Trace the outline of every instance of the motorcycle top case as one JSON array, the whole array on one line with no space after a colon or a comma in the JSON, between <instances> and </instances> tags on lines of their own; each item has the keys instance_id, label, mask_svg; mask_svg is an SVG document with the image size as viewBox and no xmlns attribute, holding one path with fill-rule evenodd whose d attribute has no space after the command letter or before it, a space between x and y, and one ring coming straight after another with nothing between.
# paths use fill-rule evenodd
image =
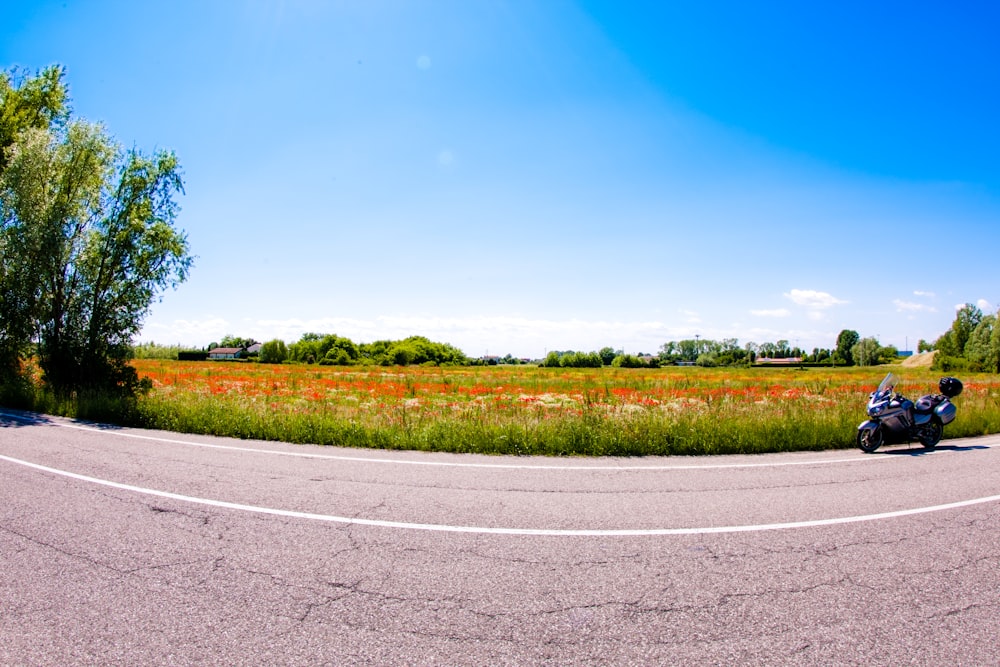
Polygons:
<instances>
[{"instance_id":1,"label":"motorcycle top case","mask_svg":"<svg viewBox=\"0 0 1000 667\"><path fill-rule=\"evenodd\" d=\"M939 382L939 388L940 392L949 398L953 398L959 395L963 389L963 385L961 381L953 377L942 377Z\"/></svg>"}]
</instances>

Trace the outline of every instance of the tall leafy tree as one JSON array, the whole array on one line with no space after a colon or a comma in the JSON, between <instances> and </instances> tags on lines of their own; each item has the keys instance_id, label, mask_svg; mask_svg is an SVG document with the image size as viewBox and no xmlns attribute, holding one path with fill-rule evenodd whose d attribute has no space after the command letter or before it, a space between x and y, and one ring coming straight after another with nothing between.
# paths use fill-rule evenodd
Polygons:
<instances>
[{"instance_id":1,"label":"tall leafy tree","mask_svg":"<svg viewBox=\"0 0 1000 667\"><path fill-rule=\"evenodd\" d=\"M270 363L279 364L285 361L288 357L288 350L284 341L279 339L273 339L262 344L259 358L261 363Z\"/></svg>"},{"instance_id":2,"label":"tall leafy tree","mask_svg":"<svg viewBox=\"0 0 1000 667\"><path fill-rule=\"evenodd\" d=\"M1000 333L998 333L997 319L996 315L985 315L970 335L965 347L965 356L975 370L979 370L991 372L1000 372Z\"/></svg>"},{"instance_id":3,"label":"tall leafy tree","mask_svg":"<svg viewBox=\"0 0 1000 667\"><path fill-rule=\"evenodd\" d=\"M844 362L850 365L855 362L853 351L854 346L858 344L860 340L860 336L857 331L844 329L840 332L837 339L836 350L837 356Z\"/></svg>"},{"instance_id":4,"label":"tall leafy tree","mask_svg":"<svg viewBox=\"0 0 1000 667\"><path fill-rule=\"evenodd\" d=\"M952 325L951 332L956 350L959 355L964 354L965 348L973 332L983 319L983 313L980 308L970 303L966 303L963 307L959 308L956 313L956 317Z\"/></svg>"},{"instance_id":5,"label":"tall leafy tree","mask_svg":"<svg viewBox=\"0 0 1000 667\"><path fill-rule=\"evenodd\" d=\"M973 332L983 319L983 313L978 307L971 303L967 303L957 310L955 319L949 330L935 341L935 347L941 356L960 358L965 356L966 346Z\"/></svg>"},{"instance_id":6,"label":"tall leafy tree","mask_svg":"<svg viewBox=\"0 0 1000 667\"><path fill-rule=\"evenodd\" d=\"M34 318L40 280L28 262L22 261L38 245L38 228L27 228L19 224L5 197L0 203L0 383L6 383L19 376L21 359L26 353L34 332ZM3 179L14 146L29 130L44 130L61 127L68 116L67 94L62 67L52 66L33 76L14 70L0 72L0 185Z\"/></svg>"},{"instance_id":7,"label":"tall leafy tree","mask_svg":"<svg viewBox=\"0 0 1000 667\"><path fill-rule=\"evenodd\" d=\"M881 363L880 353L881 347L877 339L870 337L859 340L851 349L851 357L856 364L862 366L876 365Z\"/></svg>"},{"instance_id":8,"label":"tall leafy tree","mask_svg":"<svg viewBox=\"0 0 1000 667\"><path fill-rule=\"evenodd\" d=\"M0 177L0 207L3 222L1 279L7 286L14 277L26 278L15 303L0 308L9 348L17 347L19 353L34 339L45 380L60 395L83 389L128 389L135 383L135 372L128 364L131 342L155 298L164 289L185 280L191 265L186 236L174 226L178 209L175 198L183 189L177 157L165 150L148 157L136 150L124 150L98 125L76 120L63 126L53 122L48 128L29 127L20 131L5 152L5 168Z\"/></svg>"}]
</instances>

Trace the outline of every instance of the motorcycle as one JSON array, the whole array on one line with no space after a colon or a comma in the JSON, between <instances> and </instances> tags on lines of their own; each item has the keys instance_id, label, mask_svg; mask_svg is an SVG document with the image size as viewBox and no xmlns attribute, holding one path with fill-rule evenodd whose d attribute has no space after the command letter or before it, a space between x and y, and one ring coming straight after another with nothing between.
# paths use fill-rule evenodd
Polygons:
<instances>
[{"instance_id":1,"label":"motorcycle","mask_svg":"<svg viewBox=\"0 0 1000 667\"><path fill-rule=\"evenodd\" d=\"M941 393L922 396L914 402L894 391L900 380L890 371L869 398L867 412L870 418L859 425L856 439L858 447L865 452L873 452L884 444L918 441L927 449L934 449L941 439L944 426L954 420L957 407L949 400L961 394L964 385L955 377L941 377L938 387Z\"/></svg>"}]
</instances>

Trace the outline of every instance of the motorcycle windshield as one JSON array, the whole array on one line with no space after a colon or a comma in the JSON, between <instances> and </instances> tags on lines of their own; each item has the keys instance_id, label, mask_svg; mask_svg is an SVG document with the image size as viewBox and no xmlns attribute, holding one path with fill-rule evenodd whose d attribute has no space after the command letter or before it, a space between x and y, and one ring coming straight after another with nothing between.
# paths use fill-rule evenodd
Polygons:
<instances>
[{"instance_id":1,"label":"motorcycle windshield","mask_svg":"<svg viewBox=\"0 0 1000 667\"><path fill-rule=\"evenodd\" d=\"M882 394L893 391L899 382L898 377L891 372L889 372L879 385L876 391L876 394Z\"/></svg>"}]
</instances>

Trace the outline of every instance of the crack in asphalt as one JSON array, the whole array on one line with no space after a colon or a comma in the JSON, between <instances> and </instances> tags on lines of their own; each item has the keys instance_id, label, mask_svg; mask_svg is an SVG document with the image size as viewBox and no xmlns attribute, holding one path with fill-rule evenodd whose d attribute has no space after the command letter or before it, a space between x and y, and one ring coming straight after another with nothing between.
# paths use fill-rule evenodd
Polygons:
<instances>
[{"instance_id":1,"label":"crack in asphalt","mask_svg":"<svg viewBox=\"0 0 1000 667\"><path fill-rule=\"evenodd\" d=\"M945 612L928 616L929 620L934 620L961 616L973 611L984 610L991 610L1000 609L1000 603L986 604L988 603L972 603L960 608L952 609Z\"/></svg>"},{"instance_id":2,"label":"crack in asphalt","mask_svg":"<svg viewBox=\"0 0 1000 667\"><path fill-rule=\"evenodd\" d=\"M153 513L177 515L191 519L203 526L209 526L211 519L211 515L207 513L200 513L196 514L176 509L177 508L169 508L158 505L149 504L147 506Z\"/></svg>"},{"instance_id":3,"label":"crack in asphalt","mask_svg":"<svg viewBox=\"0 0 1000 667\"><path fill-rule=\"evenodd\" d=\"M0 531L6 532L34 545L50 550L72 559L87 563L96 567L113 572L117 574L129 574L127 572L108 564L98 561L87 555L75 552L46 541L40 540L22 532L5 525L0 525Z\"/></svg>"}]
</instances>

